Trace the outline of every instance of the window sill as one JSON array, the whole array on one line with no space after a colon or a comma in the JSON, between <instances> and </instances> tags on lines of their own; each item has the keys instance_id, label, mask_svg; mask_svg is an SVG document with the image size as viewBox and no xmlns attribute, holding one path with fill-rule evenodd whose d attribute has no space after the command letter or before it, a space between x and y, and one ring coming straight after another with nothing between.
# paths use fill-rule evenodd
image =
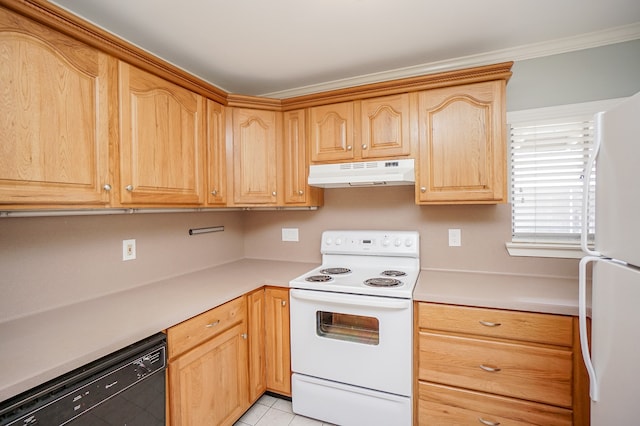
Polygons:
<instances>
[{"instance_id":1,"label":"window sill","mask_svg":"<svg viewBox=\"0 0 640 426\"><path fill-rule=\"evenodd\" d=\"M539 257L554 258L564 258L579 259L585 256L579 245L550 243L530 243L506 242L505 245L510 256Z\"/></svg>"}]
</instances>

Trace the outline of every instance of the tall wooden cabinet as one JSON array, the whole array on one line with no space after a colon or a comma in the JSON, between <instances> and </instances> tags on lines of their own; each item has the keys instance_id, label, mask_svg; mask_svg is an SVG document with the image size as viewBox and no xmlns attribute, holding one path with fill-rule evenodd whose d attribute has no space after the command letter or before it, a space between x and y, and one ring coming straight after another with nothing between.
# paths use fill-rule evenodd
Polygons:
<instances>
[{"instance_id":1,"label":"tall wooden cabinet","mask_svg":"<svg viewBox=\"0 0 640 426\"><path fill-rule=\"evenodd\" d=\"M265 292L265 317L266 339L266 386L268 390L287 396L291 396L291 372L290 349L290 325L289 302L289 289L277 287L266 287Z\"/></svg>"},{"instance_id":2,"label":"tall wooden cabinet","mask_svg":"<svg viewBox=\"0 0 640 426\"><path fill-rule=\"evenodd\" d=\"M219 206L224 206L227 202L227 168L226 145L226 114L225 107L211 100L207 100L206 104L207 116L207 127L206 140L207 150L206 173L207 177L206 196L207 205Z\"/></svg>"},{"instance_id":3,"label":"tall wooden cabinet","mask_svg":"<svg viewBox=\"0 0 640 426\"><path fill-rule=\"evenodd\" d=\"M203 97L149 73L120 61L119 73L120 85L120 182L120 200L123 205L202 205L204 201L205 121Z\"/></svg>"},{"instance_id":4,"label":"tall wooden cabinet","mask_svg":"<svg viewBox=\"0 0 640 426\"><path fill-rule=\"evenodd\" d=\"M233 161L233 202L238 205L267 204L276 204L278 200L278 138L281 115L274 111L244 108L232 108L232 138L231 149Z\"/></svg>"},{"instance_id":5,"label":"tall wooden cabinet","mask_svg":"<svg viewBox=\"0 0 640 426\"><path fill-rule=\"evenodd\" d=\"M109 192L114 183L109 173L110 147L110 107L116 100L115 76L118 64L114 58L73 39L4 9L0 8L0 176L0 206L29 208L36 207L61 206L104 207L110 202Z\"/></svg>"},{"instance_id":6,"label":"tall wooden cabinet","mask_svg":"<svg viewBox=\"0 0 640 426\"><path fill-rule=\"evenodd\" d=\"M416 199L417 204L466 203L493 203L506 201L506 143L505 80L492 81L430 90L419 93L418 113L419 127L419 160L417 168Z\"/></svg>"}]
</instances>

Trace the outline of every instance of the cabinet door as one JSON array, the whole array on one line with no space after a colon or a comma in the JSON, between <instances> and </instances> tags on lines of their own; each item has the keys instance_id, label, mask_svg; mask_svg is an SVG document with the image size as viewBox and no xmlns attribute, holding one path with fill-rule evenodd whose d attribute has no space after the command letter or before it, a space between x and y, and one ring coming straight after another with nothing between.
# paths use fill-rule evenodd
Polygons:
<instances>
[{"instance_id":1,"label":"cabinet door","mask_svg":"<svg viewBox=\"0 0 640 426\"><path fill-rule=\"evenodd\" d=\"M120 66L121 150L120 154L121 200L122 204L151 205L200 205L204 203L203 187L204 145L204 102L201 96L121 61Z\"/></svg>"},{"instance_id":2,"label":"cabinet door","mask_svg":"<svg viewBox=\"0 0 640 426\"><path fill-rule=\"evenodd\" d=\"M322 205L323 199L323 190L315 187L311 187L307 184L308 174L308 158L305 110L287 111L283 115L283 185L284 203L294 205L315 206Z\"/></svg>"},{"instance_id":3,"label":"cabinet door","mask_svg":"<svg viewBox=\"0 0 640 426\"><path fill-rule=\"evenodd\" d=\"M471 203L495 203L504 201L506 192L506 162L504 93L505 89L505 81L495 81L424 91L419 94L419 127L420 161L418 172L417 203L439 203L448 202Z\"/></svg>"},{"instance_id":4,"label":"cabinet door","mask_svg":"<svg viewBox=\"0 0 640 426\"><path fill-rule=\"evenodd\" d=\"M109 106L116 98L114 79L117 71L116 60L79 42L5 10L0 10L0 204L13 207L54 206L97 207L109 204L109 186L114 184L109 177Z\"/></svg>"},{"instance_id":5,"label":"cabinet door","mask_svg":"<svg viewBox=\"0 0 640 426\"><path fill-rule=\"evenodd\" d=\"M401 94L379 98L368 99L361 102L361 133L362 137L361 150L362 159L386 157L399 157L411 155L411 145L409 115L409 94Z\"/></svg>"},{"instance_id":6,"label":"cabinet door","mask_svg":"<svg viewBox=\"0 0 640 426\"><path fill-rule=\"evenodd\" d=\"M344 160L351 160L355 159L354 146L354 102L341 103L314 107L310 108L309 113L311 162L328 162Z\"/></svg>"},{"instance_id":7,"label":"cabinet door","mask_svg":"<svg viewBox=\"0 0 640 426\"><path fill-rule=\"evenodd\" d=\"M190 426L211 425L232 425L244 412L249 406L248 394L247 357L246 322L237 325L215 338L204 343L169 362L169 398L172 425Z\"/></svg>"},{"instance_id":8,"label":"cabinet door","mask_svg":"<svg viewBox=\"0 0 640 426\"><path fill-rule=\"evenodd\" d=\"M276 393L291 396L290 333L289 300L289 288L275 288L267 287L265 291L266 315L266 357L267 389Z\"/></svg>"},{"instance_id":9,"label":"cabinet door","mask_svg":"<svg viewBox=\"0 0 640 426\"><path fill-rule=\"evenodd\" d=\"M226 146L226 131L225 108L221 105L208 99L207 102L207 190L207 204L212 205L225 205L227 201Z\"/></svg>"},{"instance_id":10,"label":"cabinet door","mask_svg":"<svg viewBox=\"0 0 640 426\"><path fill-rule=\"evenodd\" d=\"M263 287L249 294L248 299L248 333L249 355L249 397L250 403L255 402L266 390L266 382L265 339L265 293Z\"/></svg>"},{"instance_id":11,"label":"cabinet door","mask_svg":"<svg viewBox=\"0 0 640 426\"><path fill-rule=\"evenodd\" d=\"M275 111L270 111L236 108L233 112L233 132L234 202L238 204L275 204L277 200L277 148L276 144L277 136L277 115Z\"/></svg>"}]
</instances>

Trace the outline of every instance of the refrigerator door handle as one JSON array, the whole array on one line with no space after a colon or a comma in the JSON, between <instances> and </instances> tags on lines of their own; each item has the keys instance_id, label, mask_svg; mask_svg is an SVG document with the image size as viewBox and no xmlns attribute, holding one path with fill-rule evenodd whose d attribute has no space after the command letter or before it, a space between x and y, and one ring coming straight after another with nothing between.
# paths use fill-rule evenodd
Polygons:
<instances>
[{"instance_id":1,"label":"refrigerator door handle","mask_svg":"<svg viewBox=\"0 0 640 426\"><path fill-rule=\"evenodd\" d=\"M602 134L603 112L600 112L595 115L595 128L596 132L593 151L588 160L584 174L583 191L582 220L582 228L580 241L582 251L588 255L593 256L600 256L601 254L597 251L591 249L588 245L588 230L589 221L588 210L590 202L589 196L590 192L591 172L599 152L602 138Z\"/></svg>"},{"instance_id":2,"label":"refrigerator door handle","mask_svg":"<svg viewBox=\"0 0 640 426\"><path fill-rule=\"evenodd\" d=\"M581 348L583 358L588 374L590 381L590 397L592 401L597 402L599 397L599 392L597 378L590 355L587 331L586 310L587 312L586 299L586 271L588 263L603 260L607 260L600 257L594 256L586 256L581 259L579 266L579 329Z\"/></svg>"}]
</instances>

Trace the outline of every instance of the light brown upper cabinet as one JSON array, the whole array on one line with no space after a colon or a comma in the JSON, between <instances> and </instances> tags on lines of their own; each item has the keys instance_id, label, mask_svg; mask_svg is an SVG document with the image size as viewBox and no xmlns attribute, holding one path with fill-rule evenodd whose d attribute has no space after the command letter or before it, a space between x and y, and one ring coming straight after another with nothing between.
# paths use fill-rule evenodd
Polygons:
<instances>
[{"instance_id":1,"label":"light brown upper cabinet","mask_svg":"<svg viewBox=\"0 0 640 426\"><path fill-rule=\"evenodd\" d=\"M115 87L109 78L116 73L117 65L114 59L82 43L4 9L0 8L0 133L0 208L69 207L104 207L110 203L109 189L114 185L109 176L109 104L115 97Z\"/></svg>"},{"instance_id":2,"label":"light brown upper cabinet","mask_svg":"<svg viewBox=\"0 0 640 426\"><path fill-rule=\"evenodd\" d=\"M311 187L307 184L308 172L306 125L306 118L305 110L297 110L293 111L283 112L283 168L282 172L284 203L286 205L309 206L315 206L322 205L323 199L323 191L315 187Z\"/></svg>"},{"instance_id":3,"label":"light brown upper cabinet","mask_svg":"<svg viewBox=\"0 0 640 426\"><path fill-rule=\"evenodd\" d=\"M417 204L472 203L476 204L505 202L506 193L506 143L505 80L478 83L449 87L420 92L418 102L419 136L419 164L417 169L416 200Z\"/></svg>"},{"instance_id":4,"label":"light brown upper cabinet","mask_svg":"<svg viewBox=\"0 0 640 426\"><path fill-rule=\"evenodd\" d=\"M204 204L205 120L204 98L182 87L120 61L120 186L120 200L123 205L163 205L198 206Z\"/></svg>"},{"instance_id":5,"label":"light brown upper cabinet","mask_svg":"<svg viewBox=\"0 0 640 426\"><path fill-rule=\"evenodd\" d=\"M396 158L409 157L412 153L409 93L365 99L360 101L346 102L310 108L310 133L311 163L377 160L385 158Z\"/></svg>"},{"instance_id":6,"label":"light brown upper cabinet","mask_svg":"<svg viewBox=\"0 0 640 426\"><path fill-rule=\"evenodd\" d=\"M395 157L409 157L412 152L409 115L410 110L408 93L384 97L361 100L361 142L359 148L360 156L364 159L371 159Z\"/></svg>"},{"instance_id":7,"label":"light brown upper cabinet","mask_svg":"<svg viewBox=\"0 0 640 426\"><path fill-rule=\"evenodd\" d=\"M345 102L336 104L324 105L310 108L309 113L310 139L309 144L311 151L311 162L314 163L348 161L355 159L354 143L355 139L354 134L354 130L355 102Z\"/></svg>"},{"instance_id":8,"label":"light brown upper cabinet","mask_svg":"<svg viewBox=\"0 0 640 426\"><path fill-rule=\"evenodd\" d=\"M281 126L282 114L274 111L244 108L232 108L232 139L230 148L233 154L233 202L237 205L262 205L277 204L279 199L277 172L279 168L278 159L278 146L277 142Z\"/></svg>"},{"instance_id":9,"label":"light brown upper cabinet","mask_svg":"<svg viewBox=\"0 0 640 426\"><path fill-rule=\"evenodd\" d=\"M226 136L225 107L211 100L207 100L207 160L206 164L207 184L207 205L226 205L227 201L227 195Z\"/></svg>"}]
</instances>

